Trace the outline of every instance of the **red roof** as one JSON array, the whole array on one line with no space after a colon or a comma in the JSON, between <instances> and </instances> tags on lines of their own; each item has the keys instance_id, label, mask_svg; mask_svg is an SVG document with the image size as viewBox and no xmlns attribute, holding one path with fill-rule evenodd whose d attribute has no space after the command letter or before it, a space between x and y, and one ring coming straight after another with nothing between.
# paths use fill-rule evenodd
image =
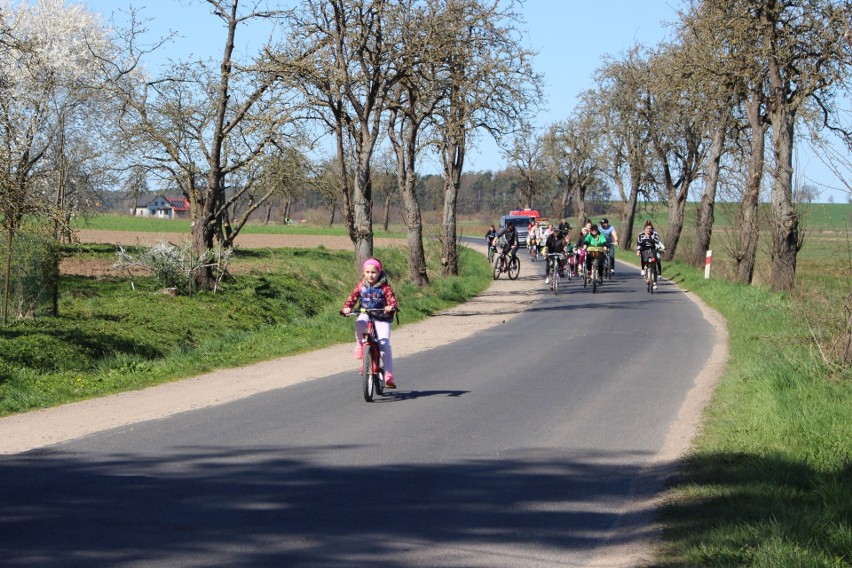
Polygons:
<instances>
[{"instance_id":1,"label":"red roof","mask_svg":"<svg viewBox=\"0 0 852 568\"><path fill-rule=\"evenodd\" d=\"M171 198L167 197L165 198L175 211L189 211L189 204L188 199L183 197L175 198Z\"/></svg>"}]
</instances>

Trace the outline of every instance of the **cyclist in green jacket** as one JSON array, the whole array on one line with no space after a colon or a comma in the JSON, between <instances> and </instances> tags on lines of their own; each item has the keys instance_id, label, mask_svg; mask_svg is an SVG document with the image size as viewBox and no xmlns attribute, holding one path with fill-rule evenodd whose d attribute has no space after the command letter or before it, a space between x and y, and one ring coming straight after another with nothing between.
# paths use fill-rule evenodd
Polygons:
<instances>
[{"instance_id":1,"label":"cyclist in green jacket","mask_svg":"<svg viewBox=\"0 0 852 568\"><path fill-rule=\"evenodd\" d=\"M589 229L589 233L584 240L584 249L588 249L590 247L599 247L608 248L606 237L601 234L597 225L592 224L592 225ZM603 264L605 257L604 253L593 257L598 267L598 274L603 274ZM591 263L593 258L590 254L586 254L586 270L591 274Z\"/></svg>"}]
</instances>

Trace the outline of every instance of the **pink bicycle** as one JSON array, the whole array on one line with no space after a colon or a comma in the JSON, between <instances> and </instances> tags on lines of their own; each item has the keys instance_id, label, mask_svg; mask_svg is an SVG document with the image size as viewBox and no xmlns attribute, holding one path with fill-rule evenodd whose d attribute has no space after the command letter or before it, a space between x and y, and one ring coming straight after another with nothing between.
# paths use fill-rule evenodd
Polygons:
<instances>
[{"instance_id":1,"label":"pink bicycle","mask_svg":"<svg viewBox=\"0 0 852 568\"><path fill-rule=\"evenodd\" d=\"M366 402L373 402L374 395L383 396L385 387L385 374L384 363L379 346L379 341L375 329L374 316L387 313L382 309L371 309L359 308L347 314L340 313L346 317L365 314L369 317L366 331L359 340L362 348L362 362L360 370L362 378L363 395Z\"/></svg>"}]
</instances>

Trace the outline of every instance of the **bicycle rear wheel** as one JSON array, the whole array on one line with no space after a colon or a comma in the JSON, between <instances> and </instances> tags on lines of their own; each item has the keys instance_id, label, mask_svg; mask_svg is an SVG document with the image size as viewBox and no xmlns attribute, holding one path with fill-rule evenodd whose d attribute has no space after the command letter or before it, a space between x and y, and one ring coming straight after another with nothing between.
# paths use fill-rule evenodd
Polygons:
<instances>
[{"instance_id":1,"label":"bicycle rear wheel","mask_svg":"<svg viewBox=\"0 0 852 568\"><path fill-rule=\"evenodd\" d=\"M509 262L508 267L508 276L510 280L514 280L518 278L520 267L520 262L517 257L513 257Z\"/></svg>"},{"instance_id":2,"label":"bicycle rear wheel","mask_svg":"<svg viewBox=\"0 0 852 568\"><path fill-rule=\"evenodd\" d=\"M373 359L374 355L372 346L366 344L363 349L362 370L363 395L366 402L372 402L375 390L375 382L376 378L373 369Z\"/></svg>"}]
</instances>

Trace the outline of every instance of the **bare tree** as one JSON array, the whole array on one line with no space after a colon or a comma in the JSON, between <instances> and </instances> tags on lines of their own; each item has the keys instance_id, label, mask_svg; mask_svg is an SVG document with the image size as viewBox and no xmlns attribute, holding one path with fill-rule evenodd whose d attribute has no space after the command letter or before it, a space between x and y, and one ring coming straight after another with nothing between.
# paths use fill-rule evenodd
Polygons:
<instances>
[{"instance_id":1,"label":"bare tree","mask_svg":"<svg viewBox=\"0 0 852 568\"><path fill-rule=\"evenodd\" d=\"M662 177L662 189L668 208L668 226L665 235L665 259L670 260L674 258L684 223L684 212L692 183L700 176L708 142L706 116L708 101L700 84L690 80L686 68L686 50L681 46L668 45L662 48L650 58L649 96L643 99L643 113L648 126L651 145L654 150Z\"/></svg>"},{"instance_id":2,"label":"bare tree","mask_svg":"<svg viewBox=\"0 0 852 568\"><path fill-rule=\"evenodd\" d=\"M444 183L444 197L441 240L442 248L441 264L443 275L454 275L458 273L456 210L461 177L471 136L482 129L498 139L513 131L542 99L539 77L532 68L532 51L522 47L520 27L522 20L515 1L501 2L494 0L445 0L446 19L442 31L452 40L453 49L444 55L443 64L447 87L445 97L437 109L435 125L439 140L437 146L443 167Z\"/></svg>"},{"instance_id":3,"label":"bare tree","mask_svg":"<svg viewBox=\"0 0 852 568\"><path fill-rule=\"evenodd\" d=\"M799 229L799 216L793 200L793 152L796 126L800 114L808 105L832 96L835 85L846 82L852 69L852 63L848 56L848 41L837 30L848 29L852 8L848 3L837 3L830 0L763 0L754 30L767 65L767 114L771 124L774 165L771 200L772 206L772 261L770 284L774 290L789 290L795 287L796 258L801 245Z\"/></svg>"},{"instance_id":4,"label":"bare tree","mask_svg":"<svg viewBox=\"0 0 852 568\"><path fill-rule=\"evenodd\" d=\"M641 191L646 191L651 181L649 161L650 135L647 121L642 112L644 102L650 97L648 81L649 71L646 50L637 44L619 60L611 59L596 73L597 89L586 94L587 105L594 113L605 140L605 155L602 160L608 165L607 172L618 188L623 206L619 239L625 249L632 248L632 234L637 202ZM626 178L628 187L624 187Z\"/></svg>"},{"instance_id":5,"label":"bare tree","mask_svg":"<svg viewBox=\"0 0 852 568\"><path fill-rule=\"evenodd\" d=\"M445 13L441 0L428 0L421 3L414 3L396 22L400 32L400 52L397 56L400 72L399 80L390 92L388 130L389 137L396 160L397 169L396 174L404 209L403 218L408 230L409 279L419 287L429 283L423 240L423 226L420 203L416 193L418 179L416 169L417 161L428 140L429 128L433 121L436 108L445 93L446 83L443 75L445 54L453 48L452 42L455 38L444 32L442 23Z\"/></svg>"},{"instance_id":6,"label":"bare tree","mask_svg":"<svg viewBox=\"0 0 852 568\"><path fill-rule=\"evenodd\" d=\"M262 2L255 0L247 10L241 10L239 0L204 0L210 13L224 24L225 34L221 59L216 63L209 61L176 62L157 79L145 79L135 72L142 54L136 50L130 61L115 64L116 85L122 97L122 124L126 135L143 149L145 162L174 184L190 200L193 252L201 258L218 245L229 249L253 212L274 194L274 190L256 185L262 170L256 166L275 143L283 145L293 124L290 105L279 76L249 62L242 64L233 58L236 34L245 22L275 19L279 12L262 9ZM197 274L198 289L211 289L216 281L212 266L206 265ZM127 36L130 46L139 30L131 29Z\"/></svg>"},{"instance_id":7,"label":"bare tree","mask_svg":"<svg viewBox=\"0 0 852 568\"><path fill-rule=\"evenodd\" d=\"M728 28L719 26L716 18L702 18L702 11L710 9L697 4L680 16L678 35L683 56L679 66L679 76L704 94L705 100L703 106L708 118L709 145L703 189L697 213L696 232L696 241L689 261L698 268L704 265L707 252L710 248L715 216L716 198L722 175L722 160L728 149L727 142L736 125L732 109L736 108L742 100L744 82L737 70L740 63L735 46L722 39Z\"/></svg>"},{"instance_id":8,"label":"bare tree","mask_svg":"<svg viewBox=\"0 0 852 568\"><path fill-rule=\"evenodd\" d=\"M567 205L573 195L576 204L578 220L581 224L588 215L586 204L586 196L592 186L599 180L603 173L600 161L602 132L595 126L595 119L589 106L585 102L587 97L583 97L580 105L576 108L573 116L566 120L552 125L547 138L548 154L552 155L558 170L558 182L565 188L562 200L563 215L567 214Z\"/></svg>"},{"instance_id":9,"label":"bare tree","mask_svg":"<svg viewBox=\"0 0 852 568\"><path fill-rule=\"evenodd\" d=\"M271 65L301 91L310 112L335 136L341 189L349 233L355 248L356 260L359 264L373 253L371 161L382 127L382 119L388 93L398 79L394 57L397 46L392 36L393 26L387 26L387 20L403 7L400 0L304 0L299 7L289 13L289 35L286 46L268 53ZM354 175L350 176L348 171L347 148L351 144L354 155Z\"/></svg>"},{"instance_id":10,"label":"bare tree","mask_svg":"<svg viewBox=\"0 0 852 568\"><path fill-rule=\"evenodd\" d=\"M511 145L503 149L503 154L508 166L521 179L520 196L520 206L530 208L541 206L539 200L546 181L544 150L544 138L536 132L532 125L525 121L511 137Z\"/></svg>"},{"instance_id":11,"label":"bare tree","mask_svg":"<svg viewBox=\"0 0 852 568\"><path fill-rule=\"evenodd\" d=\"M391 203L399 188L397 177L397 166L392 150L385 149L377 154L375 162L375 167L371 168L372 181L371 184L382 203L381 223L384 231L389 231L389 224Z\"/></svg>"}]
</instances>

